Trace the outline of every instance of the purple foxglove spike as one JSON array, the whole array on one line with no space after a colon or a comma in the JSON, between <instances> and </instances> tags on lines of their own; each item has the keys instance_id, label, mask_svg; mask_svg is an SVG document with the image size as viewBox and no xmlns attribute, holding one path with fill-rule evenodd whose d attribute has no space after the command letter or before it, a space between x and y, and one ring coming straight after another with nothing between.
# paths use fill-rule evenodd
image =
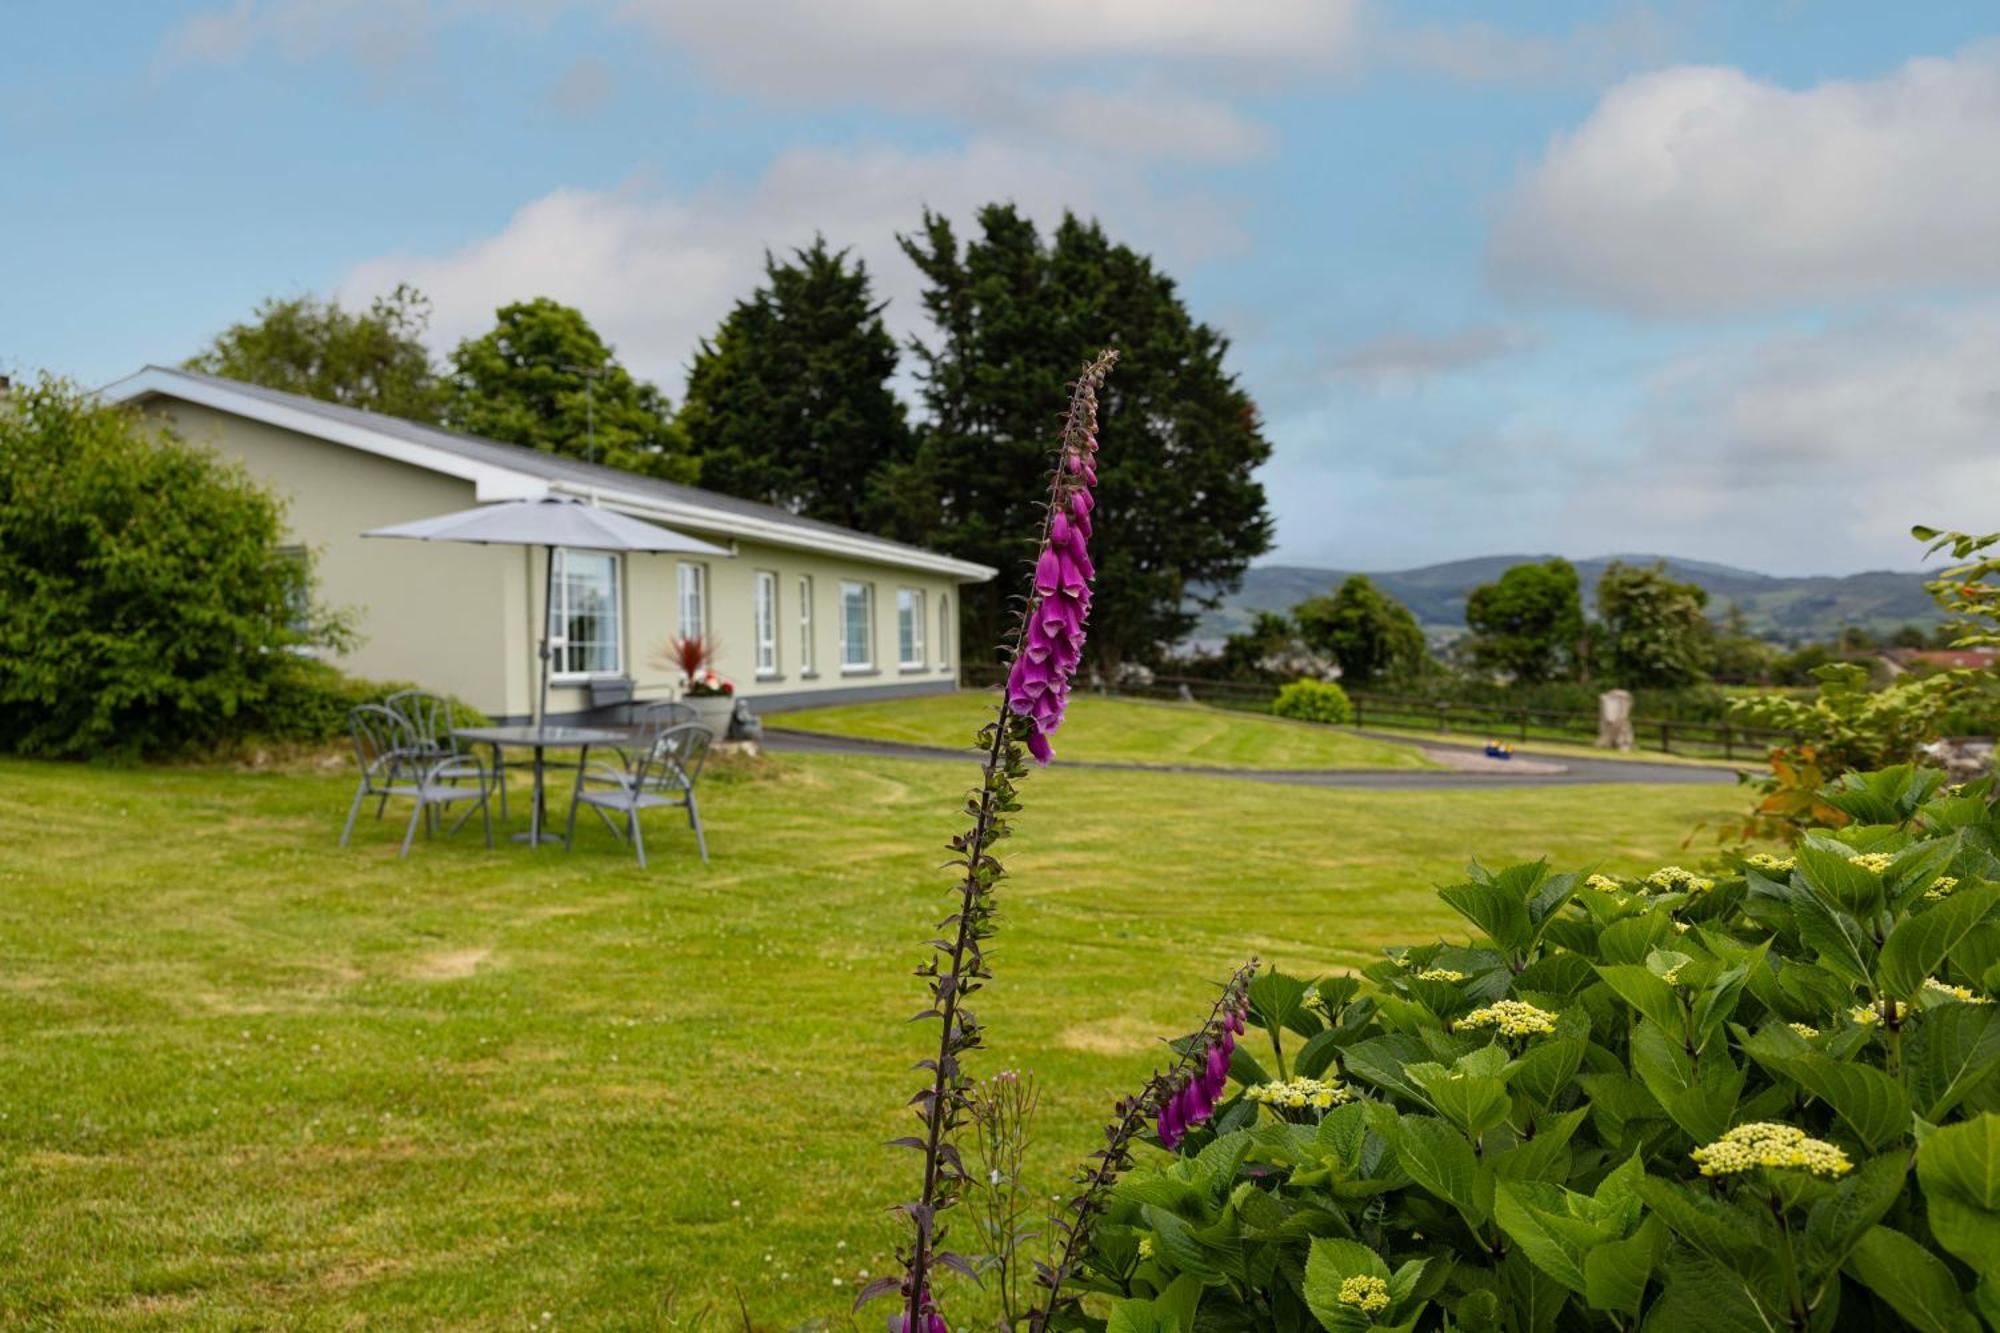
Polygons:
<instances>
[{"instance_id":1,"label":"purple foxglove spike","mask_svg":"<svg viewBox=\"0 0 2000 1333\"><path fill-rule=\"evenodd\" d=\"M1038 560L1035 575L1035 585L1037 590L1045 594L1054 592L1061 584L1059 559L1053 549L1044 549Z\"/></svg>"},{"instance_id":2,"label":"purple foxglove spike","mask_svg":"<svg viewBox=\"0 0 2000 1333\"><path fill-rule=\"evenodd\" d=\"M1098 483L1097 474L1093 464L1085 459L1081 471L1086 486L1093 487Z\"/></svg>"},{"instance_id":3,"label":"purple foxglove spike","mask_svg":"<svg viewBox=\"0 0 2000 1333\"><path fill-rule=\"evenodd\" d=\"M1069 517L1059 509L1051 517L1049 532L1050 543L1056 545L1066 545L1071 539L1071 525Z\"/></svg>"},{"instance_id":4,"label":"purple foxglove spike","mask_svg":"<svg viewBox=\"0 0 2000 1333\"><path fill-rule=\"evenodd\" d=\"M1088 587L1088 579L1072 555L1065 551L1059 558L1059 566L1062 585L1066 590L1081 590Z\"/></svg>"},{"instance_id":5,"label":"purple foxglove spike","mask_svg":"<svg viewBox=\"0 0 2000 1333\"><path fill-rule=\"evenodd\" d=\"M1226 1083L1230 1054L1222 1045L1218 1044L1210 1047L1207 1062L1207 1072L1211 1087L1220 1088Z\"/></svg>"},{"instance_id":6,"label":"purple foxglove spike","mask_svg":"<svg viewBox=\"0 0 2000 1333\"><path fill-rule=\"evenodd\" d=\"M1074 565L1086 582L1094 580L1096 572L1095 567L1086 550L1078 543L1072 554L1072 560Z\"/></svg>"},{"instance_id":7,"label":"purple foxglove spike","mask_svg":"<svg viewBox=\"0 0 2000 1333\"><path fill-rule=\"evenodd\" d=\"M1090 452L1094 453L1098 451L1099 446L1096 434L1092 433L1086 436L1086 446Z\"/></svg>"},{"instance_id":8,"label":"purple foxglove spike","mask_svg":"<svg viewBox=\"0 0 2000 1333\"><path fill-rule=\"evenodd\" d=\"M1073 474L1085 472L1085 463L1081 453L1071 452L1066 455L1064 463L1067 470Z\"/></svg>"},{"instance_id":9,"label":"purple foxglove spike","mask_svg":"<svg viewBox=\"0 0 2000 1333\"><path fill-rule=\"evenodd\" d=\"M1073 493L1070 503L1072 516L1080 518L1087 516L1095 507L1094 498L1088 491L1080 490Z\"/></svg>"}]
</instances>

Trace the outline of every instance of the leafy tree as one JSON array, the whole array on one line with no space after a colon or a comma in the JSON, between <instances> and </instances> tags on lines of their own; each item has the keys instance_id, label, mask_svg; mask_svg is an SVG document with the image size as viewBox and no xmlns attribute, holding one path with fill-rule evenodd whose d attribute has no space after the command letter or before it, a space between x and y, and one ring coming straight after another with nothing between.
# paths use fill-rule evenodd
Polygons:
<instances>
[{"instance_id":1,"label":"leafy tree","mask_svg":"<svg viewBox=\"0 0 2000 1333\"><path fill-rule=\"evenodd\" d=\"M546 297L500 307L493 330L460 343L452 355L452 380L446 420L453 429L671 480L693 481L696 471L660 389L629 374L580 312Z\"/></svg>"},{"instance_id":2,"label":"leafy tree","mask_svg":"<svg viewBox=\"0 0 2000 1333\"><path fill-rule=\"evenodd\" d=\"M47 377L12 396L0 419L0 609L0 750L55 756L138 755L173 751L236 734L294 660L288 649L311 642L339 646L347 637L339 619L311 613L306 562L281 556L282 504L234 466L64 382Z\"/></svg>"},{"instance_id":3,"label":"leafy tree","mask_svg":"<svg viewBox=\"0 0 2000 1333\"><path fill-rule=\"evenodd\" d=\"M1542 563L1517 565L1505 571L1496 582L1474 588L1467 599L1466 618L1472 636L1466 647L1474 662L1485 670L1503 672L1520 681L1533 683L1564 677L1576 671L1584 628L1580 584L1575 568L1566 559L1556 558Z\"/></svg>"},{"instance_id":4,"label":"leafy tree","mask_svg":"<svg viewBox=\"0 0 2000 1333\"><path fill-rule=\"evenodd\" d=\"M1111 240L1097 224L1067 216L1047 240L1011 205L990 205L978 213L979 236L962 245L948 219L927 212L920 232L900 240L928 283L922 300L938 331L934 342L915 344L930 421L922 433L917 466L894 478L904 513L927 509L925 531L910 535L961 557L1013 569L1025 558L1041 517L1036 501L1054 435L1047 409L1086 360L1106 345L1120 348L1120 366L1100 402L1105 451L1092 546L1099 576L1090 632L1092 654L1112 672L1123 660L1150 660L1193 628L1190 586L1233 587L1251 558L1270 548L1272 525L1255 468L1270 455L1254 401L1225 367L1227 339L1189 314L1173 282L1144 255ZM1007 625L1006 580L965 590L966 642L997 644ZM929 505L914 504L907 492L927 488Z\"/></svg>"},{"instance_id":5,"label":"leafy tree","mask_svg":"<svg viewBox=\"0 0 2000 1333\"><path fill-rule=\"evenodd\" d=\"M1640 567L1613 562L1599 579L1596 596L1599 616L1599 659L1607 678L1625 687L1675 687L1707 680L1712 662L1712 629L1705 615L1707 592L1696 584L1675 581L1665 574L1663 565Z\"/></svg>"},{"instance_id":6,"label":"leafy tree","mask_svg":"<svg viewBox=\"0 0 2000 1333\"><path fill-rule=\"evenodd\" d=\"M212 340L208 348L185 362L188 369L425 423L436 423L442 415L444 391L422 340L430 317L430 302L413 288L400 284L390 295L377 298L366 312L354 312L310 296L261 302L251 320L230 326Z\"/></svg>"},{"instance_id":7,"label":"leafy tree","mask_svg":"<svg viewBox=\"0 0 2000 1333\"><path fill-rule=\"evenodd\" d=\"M1310 649L1339 663L1344 684L1361 688L1385 678L1399 678L1418 674L1428 660L1423 632L1408 608L1376 587L1366 575L1356 574L1346 579L1334 594L1312 597L1293 608L1292 617L1301 640Z\"/></svg>"},{"instance_id":8,"label":"leafy tree","mask_svg":"<svg viewBox=\"0 0 2000 1333\"><path fill-rule=\"evenodd\" d=\"M696 350L679 421L706 487L775 504L817 519L875 531L897 526L891 496L876 491L889 485L889 469L910 463L913 445L903 406L889 386L897 368L897 346L884 327L865 266L818 240L785 262L766 254L766 282L732 310L713 337Z\"/></svg>"},{"instance_id":9,"label":"leafy tree","mask_svg":"<svg viewBox=\"0 0 2000 1333\"><path fill-rule=\"evenodd\" d=\"M1714 632L1712 674L1716 680L1736 684L1768 682L1779 660L1779 654L1768 644L1748 632L1748 616L1739 604L1733 601L1728 606L1723 624Z\"/></svg>"}]
</instances>

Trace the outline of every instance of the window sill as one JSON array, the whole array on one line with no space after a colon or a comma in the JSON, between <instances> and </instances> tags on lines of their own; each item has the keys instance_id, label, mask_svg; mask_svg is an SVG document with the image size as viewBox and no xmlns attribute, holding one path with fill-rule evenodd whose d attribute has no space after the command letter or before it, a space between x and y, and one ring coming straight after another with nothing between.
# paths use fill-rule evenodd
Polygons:
<instances>
[{"instance_id":1,"label":"window sill","mask_svg":"<svg viewBox=\"0 0 2000 1333\"><path fill-rule=\"evenodd\" d=\"M769 672L756 672L753 679L759 683L776 682L782 682L785 678L783 674L775 671Z\"/></svg>"},{"instance_id":2,"label":"window sill","mask_svg":"<svg viewBox=\"0 0 2000 1333\"><path fill-rule=\"evenodd\" d=\"M623 679L623 673L619 671L584 674L552 674L549 679L551 688L573 688L586 687L595 682L614 681Z\"/></svg>"},{"instance_id":3,"label":"window sill","mask_svg":"<svg viewBox=\"0 0 2000 1333\"><path fill-rule=\"evenodd\" d=\"M903 664L899 666L898 671L900 675L910 675L927 674L933 669L922 663L916 664Z\"/></svg>"},{"instance_id":4,"label":"window sill","mask_svg":"<svg viewBox=\"0 0 2000 1333\"><path fill-rule=\"evenodd\" d=\"M845 677L877 676L881 673L873 666L842 666L840 674Z\"/></svg>"},{"instance_id":5,"label":"window sill","mask_svg":"<svg viewBox=\"0 0 2000 1333\"><path fill-rule=\"evenodd\" d=\"M799 680L815 680L819 678L819 673L814 670L804 670L799 673Z\"/></svg>"}]
</instances>

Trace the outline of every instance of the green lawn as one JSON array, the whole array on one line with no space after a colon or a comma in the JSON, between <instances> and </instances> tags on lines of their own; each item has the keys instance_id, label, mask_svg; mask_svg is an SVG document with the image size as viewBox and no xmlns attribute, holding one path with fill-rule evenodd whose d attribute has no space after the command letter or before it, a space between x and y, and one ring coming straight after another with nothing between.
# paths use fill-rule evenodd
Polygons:
<instances>
[{"instance_id":1,"label":"green lawn","mask_svg":"<svg viewBox=\"0 0 2000 1333\"><path fill-rule=\"evenodd\" d=\"M793 755L721 773L707 792L714 863L700 866L685 831L655 824L649 873L595 826L572 855L456 839L394 858L399 826L364 820L351 850L333 845L349 786L340 769L266 773L0 764L0 1325L131 1328L694 1327L741 1296L757 1328L849 1327L843 1311L861 1270L885 1271L895 1234L884 1207L911 1192L911 1159L879 1145L899 1132L924 1029L911 1025L921 941L946 907L938 861L972 765ZM1456 929L1429 892L1475 852L1494 863L1551 851L1560 863L1640 870L1672 858L1691 824L1732 810L1734 792L1701 787L1363 793L1055 767L1028 780L986 1003L997 1050L981 1067L1031 1067L1048 1087L1037 1158L1052 1182L1095 1137L1094 1120L1207 1005L1212 982L1251 951L1302 974L1362 961L1379 945Z\"/></svg>"},{"instance_id":2,"label":"green lawn","mask_svg":"<svg viewBox=\"0 0 2000 1333\"><path fill-rule=\"evenodd\" d=\"M1193 704L1079 696L1073 700L1055 742L1058 755L1071 759L1151 765L1288 770L1437 767L1413 748L1346 733L1333 728ZM997 694L962 690L956 693L772 714L767 720L771 726L844 736L948 747L970 745L974 733L990 716Z\"/></svg>"}]
</instances>

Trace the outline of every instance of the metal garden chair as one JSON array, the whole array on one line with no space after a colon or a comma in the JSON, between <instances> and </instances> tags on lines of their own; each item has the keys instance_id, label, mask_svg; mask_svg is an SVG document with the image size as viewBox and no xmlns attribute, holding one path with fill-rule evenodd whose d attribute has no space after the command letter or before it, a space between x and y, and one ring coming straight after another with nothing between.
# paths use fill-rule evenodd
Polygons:
<instances>
[{"instance_id":1,"label":"metal garden chair","mask_svg":"<svg viewBox=\"0 0 2000 1333\"><path fill-rule=\"evenodd\" d=\"M383 703L408 723L413 740L410 757L418 767L426 767L440 760L465 756L469 749L457 740L451 701L444 696L423 689L409 689L390 694ZM502 820L508 817L504 759L499 748L495 746L491 777L499 789Z\"/></svg>"},{"instance_id":2,"label":"metal garden chair","mask_svg":"<svg viewBox=\"0 0 2000 1333\"><path fill-rule=\"evenodd\" d=\"M703 861L708 859L696 796L696 783L714 736L699 724L685 723L664 729L637 753L636 761L616 765L597 759L580 766L564 836L565 851L572 845L577 811L587 805L617 836L633 845L641 868L646 868L646 858L639 815L642 810L661 807L684 807ZM612 820L611 811L624 814L624 829Z\"/></svg>"},{"instance_id":3,"label":"metal garden chair","mask_svg":"<svg viewBox=\"0 0 2000 1333\"><path fill-rule=\"evenodd\" d=\"M410 724L403 715L382 705L362 705L350 710L350 728L361 773L339 843L346 847L356 818L364 802L373 795L385 805L390 796L413 799L414 805L399 855L407 858L418 824L432 811L463 801L474 801L483 817L487 847L494 845L486 767L472 755L448 755L421 764L415 757L419 749ZM454 834L474 812L468 808L451 830ZM474 783L470 788L461 785L468 777Z\"/></svg>"}]
</instances>

